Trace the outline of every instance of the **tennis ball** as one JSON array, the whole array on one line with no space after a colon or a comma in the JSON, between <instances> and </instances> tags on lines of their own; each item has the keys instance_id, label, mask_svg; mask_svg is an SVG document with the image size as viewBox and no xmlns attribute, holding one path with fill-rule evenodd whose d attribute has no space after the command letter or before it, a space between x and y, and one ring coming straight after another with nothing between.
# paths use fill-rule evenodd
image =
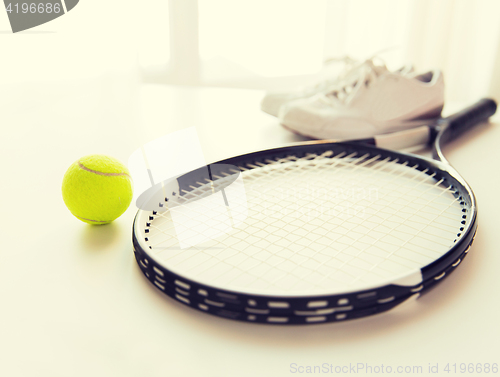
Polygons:
<instances>
[{"instance_id":1,"label":"tennis ball","mask_svg":"<svg viewBox=\"0 0 500 377\"><path fill-rule=\"evenodd\" d=\"M62 192L64 202L72 214L82 221L91 224L108 224L123 214L130 204L133 195L132 182L128 169L117 160L111 157L102 155L90 155L82 158L71 165L63 177Z\"/></svg>"}]
</instances>

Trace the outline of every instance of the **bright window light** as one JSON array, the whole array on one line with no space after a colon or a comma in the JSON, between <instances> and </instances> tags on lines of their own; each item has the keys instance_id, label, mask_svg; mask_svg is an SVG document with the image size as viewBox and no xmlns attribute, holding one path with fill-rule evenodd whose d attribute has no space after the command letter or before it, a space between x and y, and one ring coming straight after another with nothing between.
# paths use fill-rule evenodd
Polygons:
<instances>
[{"instance_id":1,"label":"bright window light","mask_svg":"<svg viewBox=\"0 0 500 377\"><path fill-rule=\"evenodd\" d=\"M139 36L138 41L139 41L137 50L139 59L139 64L143 67L166 65L170 58L170 34L169 30L170 26L169 17L169 2L164 0L147 0L135 9L140 14L135 18L138 22L137 29Z\"/></svg>"},{"instance_id":2,"label":"bright window light","mask_svg":"<svg viewBox=\"0 0 500 377\"><path fill-rule=\"evenodd\" d=\"M199 10L199 38L200 56L203 61L215 60L229 62L233 70L241 70L242 73L273 77L314 73L321 68L324 52L326 0L311 1L307 0L294 1L284 0L256 0L245 2L230 0L200 0L198 4Z\"/></svg>"}]
</instances>

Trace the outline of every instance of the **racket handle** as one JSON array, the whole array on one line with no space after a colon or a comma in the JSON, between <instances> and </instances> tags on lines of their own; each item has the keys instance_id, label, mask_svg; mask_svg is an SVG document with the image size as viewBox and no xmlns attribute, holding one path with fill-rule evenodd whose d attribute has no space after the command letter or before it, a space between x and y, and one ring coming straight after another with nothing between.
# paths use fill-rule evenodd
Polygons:
<instances>
[{"instance_id":1,"label":"racket handle","mask_svg":"<svg viewBox=\"0 0 500 377\"><path fill-rule=\"evenodd\" d=\"M484 98L473 105L445 119L441 128L438 132L433 148L432 154L434 159L447 163L448 163L441 149L443 145L459 136L468 129L486 120L496 112L497 106L496 102L492 99Z\"/></svg>"},{"instance_id":2,"label":"racket handle","mask_svg":"<svg viewBox=\"0 0 500 377\"><path fill-rule=\"evenodd\" d=\"M473 126L481 122L486 120L496 112L497 106L496 102L492 99L487 98L483 98L473 105L445 119L447 131L447 140L450 140L454 139Z\"/></svg>"}]
</instances>

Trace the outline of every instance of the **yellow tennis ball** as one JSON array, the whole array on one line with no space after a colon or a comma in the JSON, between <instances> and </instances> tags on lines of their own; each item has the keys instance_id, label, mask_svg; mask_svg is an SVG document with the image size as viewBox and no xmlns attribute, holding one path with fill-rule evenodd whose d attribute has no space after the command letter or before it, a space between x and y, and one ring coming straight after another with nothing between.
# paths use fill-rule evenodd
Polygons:
<instances>
[{"instance_id":1,"label":"yellow tennis ball","mask_svg":"<svg viewBox=\"0 0 500 377\"><path fill-rule=\"evenodd\" d=\"M80 159L71 165L63 178L62 189L63 200L72 214L80 220L90 224L108 224L123 214L130 204L133 195L132 182L128 169L117 160L111 157L102 155L90 155Z\"/></svg>"}]
</instances>

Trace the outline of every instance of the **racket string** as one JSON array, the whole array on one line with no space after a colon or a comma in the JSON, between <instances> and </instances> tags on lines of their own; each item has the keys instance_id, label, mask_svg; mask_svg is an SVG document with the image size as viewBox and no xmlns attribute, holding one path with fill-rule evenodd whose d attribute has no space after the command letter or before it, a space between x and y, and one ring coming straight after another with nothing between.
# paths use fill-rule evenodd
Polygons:
<instances>
[{"instance_id":1,"label":"racket string","mask_svg":"<svg viewBox=\"0 0 500 377\"><path fill-rule=\"evenodd\" d=\"M403 222L409 218L414 217L427 205L449 192L449 188L444 188L440 186L442 182L434 181L434 177L430 176L427 171L419 171L414 167L408 168L398 161L385 159L381 160L379 155L371 157L367 154L357 157L355 153L348 154L344 152L342 156L328 157L324 154L310 154L303 157L290 156L270 161L276 161L267 165L263 163L246 165L252 169L242 169L246 188L248 184L256 189L260 187L254 183L264 179L263 185L271 186L291 176L289 180L298 182L311 176L311 171L315 171L320 175L327 170L333 179L340 178L345 170L349 171L345 176L360 171L367 170L369 174L364 173L361 178L367 180L371 185L384 180L376 170L384 170L387 175L391 177L392 191L384 187L386 191L382 198L376 199L393 198L389 201L380 202L380 206L371 215L373 220L376 215L382 214L386 216L397 217ZM256 221L249 225L234 230L233 234L227 234L216 240L211 240L213 247L217 245L226 249L231 244L230 239L239 244L240 252L244 253L253 247L256 241L266 243L266 237L274 236L274 241L267 243L270 247L274 246L275 252L262 259L256 259L252 252L236 264L230 267L239 273L233 275L232 281L238 280L238 274L252 274L252 269L245 268L245 264L249 259L261 264L266 264L272 269L276 270L292 259L284 257L277 263L275 258L280 256L279 252L287 249L287 245L292 246L289 238L300 229L304 229L306 233L302 235L302 244L295 244L293 255L298 256L305 253L310 257L296 258L292 261L294 268L303 267L310 271L305 275L300 273L296 276L300 279L306 279L323 267L333 259L343 257L340 261L342 268L363 253L367 254L372 243L365 242L359 237L354 237L353 234L360 234L359 230L365 229L365 233L371 233L375 229L380 226L380 222L373 221L372 228L369 227L369 222L358 223L349 217L343 219L340 224L334 223L337 232L333 236L329 235L332 224L328 227L319 227L307 230L307 221L302 221L303 227L293 224L297 219L285 223L278 212L262 217L262 211L267 205L269 210L275 204L272 199L256 202L249 200L249 218L248 223L255 217L255 212L261 215L256 217L264 223L264 227L255 226ZM404 196L400 191L397 197L398 190L406 185L396 183L407 173L406 168L420 172L413 175L410 180L416 182L415 186L426 185L430 186L424 191L427 198L432 197L418 206L407 208L414 210L407 213L383 213L388 208L387 204L393 205ZM372 273L375 268L390 271L377 263L367 267L358 262L354 273L349 270L343 272L356 281L362 278L358 270ZM190 249L197 250L197 253L190 255L186 255L186 249L181 252L187 256L180 259L184 261L197 258L194 254L207 253L207 245L191 246ZM151 227L157 232L162 233L168 238L162 242L167 242L173 231L177 231L170 218L170 225L164 229L155 226ZM434 220L443 217L454 218L450 215L446 216L448 209L454 207L455 197L452 202L436 214L424 211L423 214L434 215ZM343 245L347 248L358 249L357 253L354 257L349 254L345 255L340 248L335 255L330 251L339 245ZM198 195L206 195L207 191L199 187L196 187L184 194L191 195L190 200ZM208 263L205 269L197 268L201 263L192 265L188 270L196 270L199 276L213 267ZM283 231L282 236L277 236L275 230L271 232L266 227L272 226L269 220L283 223L281 227L274 224L274 228ZM384 234L380 234L373 243L377 243L402 224L397 223ZM222 251L211 253L210 257L216 259L218 263L227 263L222 256L216 257L224 252ZM303 206L314 206L314 198L301 198L304 202ZM271 286L276 284L283 275L278 273L274 278L267 282ZM330 268L330 273L319 278L323 281L339 270ZM165 260L175 258L179 253L171 253ZM324 188L328 189L330 181L322 182ZM439 193L428 193L434 188L439 188ZM414 230L419 231L418 236L425 230L414 228ZM293 204L293 198L290 199L287 205ZM394 250L388 255L391 256L399 250ZM263 278L258 274L254 274L255 278ZM356 182L357 177L353 176L352 181ZM203 213L195 212L194 217ZM308 251L315 249L313 255ZM294 275L291 270L287 276ZM401 246L393 243L394 248ZM308 264L315 268L304 267ZM350 239L350 243L346 241L344 237ZM345 278L339 282L345 284ZM442 226L449 226L445 221ZM155 243L155 248L162 243ZM358 227L355 231L351 226ZM400 239L406 245L407 241ZM385 221L383 216L379 220ZM324 232L317 232L322 228ZM253 244L247 240L254 240ZM381 257L375 253L374 257ZM397 169L402 170L396 174ZM165 212L160 216L165 217ZM420 224L425 226L425 221ZM318 243L319 238L323 243ZM363 263L366 258L361 258ZM359 248L365 244L365 248ZM270 263L271 258L275 261ZM337 231L342 229L342 233ZM444 239L448 237L440 236ZM287 164L291 166L282 166ZM285 255L290 253L281 253Z\"/></svg>"},{"instance_id":2,"label":"racket string","mask_svg":"<svg viewBox=\"0 0 500 377\"><path fill-rule=\"evenodd\" d=\"M348 261L344 261L340 267L338 268L340 269L346 265L346 264L351 262L360 254L366 251L366 247L365 249L358 249L361 250ZM352 241L349 245L348 243L347 246L353 246L354 242L359 242L359 238L355 237L357 238L352 238L351 237ZM371 162L379 158L376 156L370 160L369 161ZM368 272L374 269L375 266L373 266L367 270ZM333 257L335 257L342 251L340 251ZM323 277L323 279L324 279L329 276L328 275ZM442 182L437 182L436 185L438 185ZM406 243L410 241L400 240L405 242ZM444 190L440 193L446 192L446 190ZM445 213L442 210L440 214ZM344 226L343 225L342 223L339 227L340 227ZM406 216L408 217L402 220L406 220L409 216ZM420 233L423 230L419 230ZM401 246L399 245L394 245L397 246ZM313 272L315 271L311 271L311 273ZM321 253L321 251L318 252Z\"/></svg>"}]
</instances>

